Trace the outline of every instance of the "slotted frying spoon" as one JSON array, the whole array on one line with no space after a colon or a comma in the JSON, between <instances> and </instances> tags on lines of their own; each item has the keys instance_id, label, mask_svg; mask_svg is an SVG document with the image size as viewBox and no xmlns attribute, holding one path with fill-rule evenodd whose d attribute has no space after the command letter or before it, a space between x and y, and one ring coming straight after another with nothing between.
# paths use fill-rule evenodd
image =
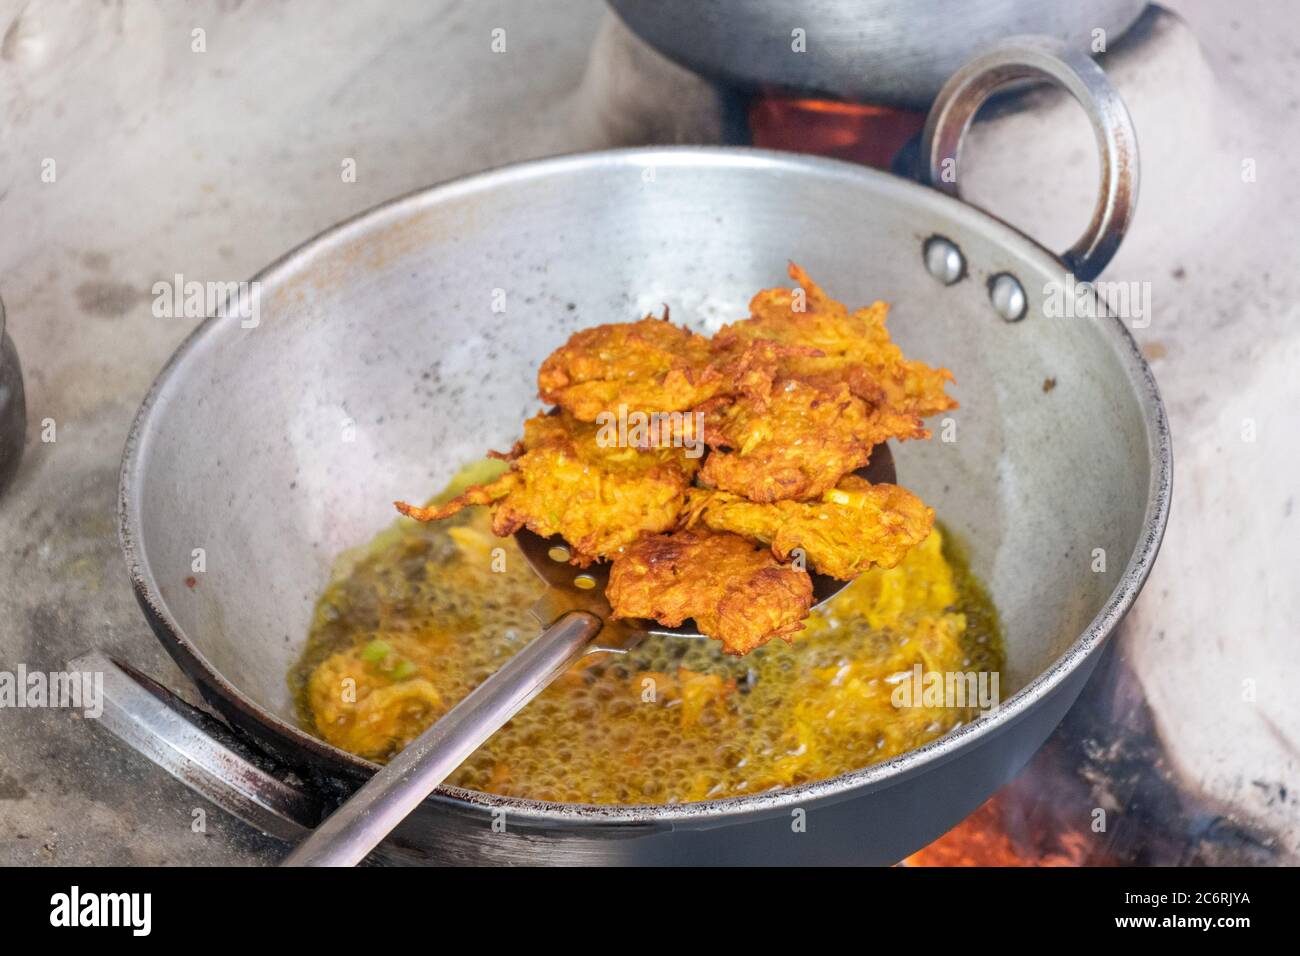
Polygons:
<instances>
[{"instance_id":1,"label":"slotted frying spoon","mask_svg":"<svg viewBox=\"0 0 1300 956\"><path fill-rule=\"evenodd\" d=\"M514 535L523 557L549 587L531 609L545 630L400 752L319 826L281 862L285 866L355 866L399 823L507 721L583 655L599 652L625 652L646 635L691 639L703 638L691 620L681 627L668 628L651 621L612 621L604 593L608 578L607 563L579 570L568 563L569 551L560 538L544 538L524 529ZM897 483L894 463L887 444L874 447L868 466L857 473L873 483ZM821 607L849 583L813 573L813 607Z\"/></svg>"}]
</instances>

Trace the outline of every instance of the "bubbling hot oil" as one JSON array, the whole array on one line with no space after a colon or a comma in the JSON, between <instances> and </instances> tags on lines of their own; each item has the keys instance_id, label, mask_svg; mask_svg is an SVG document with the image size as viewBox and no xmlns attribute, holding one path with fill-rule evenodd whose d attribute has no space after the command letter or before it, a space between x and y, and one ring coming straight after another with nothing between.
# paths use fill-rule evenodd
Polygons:
<instances>
[{"instance_id":1,"label":"bubbling hot oil","mask_svg":"<svg viewBox=\"0 0 1300 956\"><path fill-rule=\"evenodd\" d=\"M920 665L924 674L1000 672L1002 653L996 616L983 591L937 530L897 568L866 573L838 596L827 613L814 614L792 646L777 640L740 659L724 656L715 641L647 638L625 655L601 654L584 658L492 737L448 780L452 785L496 794L570 803L676 803L756 793L836 776L889 758L949 732L977 714L975 708L921 698L896 707L896 688ZM383 762L500 666L538 631L528 611L541 587L511 540L491 537L484 512L475 509L445 523L425 525L403 520L346 561L318 603L305 654L290 676L303 726L339 747Z\"/></svg>"}]
</instances>

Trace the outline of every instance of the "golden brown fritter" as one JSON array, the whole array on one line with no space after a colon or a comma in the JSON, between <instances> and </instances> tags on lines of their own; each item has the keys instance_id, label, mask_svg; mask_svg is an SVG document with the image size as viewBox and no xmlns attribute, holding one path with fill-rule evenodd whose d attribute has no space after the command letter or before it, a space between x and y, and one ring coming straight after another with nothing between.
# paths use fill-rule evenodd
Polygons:
<instances>
[{"instance_id":1,"label":"golden brown fritter","mask_svg":"<svg viewBox=\"0 0 1300 956\"><path fill-rule=\"evenodd\" d=\"M449 708L435 685L437 660L416 637L392 634L333 654L312 671L306 689L317 732L327 741L350 752L372 759L387 759L402 748Z\"/></svg>"},{"instance_id":2,"label":"golden brown fritter","mask_svg":"<svg viewBox=\"0 0 1300 956\"><path fill-rule=\"evenodd\" d=\"M450 501L421 509L397 502L402 513L424 521L446 518L472 503L492 506L492 530L503 537L525 527L542 536L561 535L571 546L574 564L613 559L607 595L617 617L648 617L673 627L693 617L701 632L720 639L729 653L742 654L772 638L797 632L812 600L808 573L779 563L800 548L817 571L848 579L874 566L891 567L929 531L934 516L918 499L894 485L872 486L848 475L867 464L873 447L891 438L929 437L920 417L956 406L943 391L951 373L904 359L886 329L887 306L880 302L850 314L791 263L790 273L802 290L771 289L753 297L750 318L726 327L711 340L659 318L604 325L578 332L544 361L537 377L541 398L559 407L526 422L524 439L506 456L511 470L493 480L472 485ZM690 489L697 476L706 489Z\"/></svg>"},{"instance_id":3,"label":"golden brown fritter","mask_svg":"<svg viewBox=\"0 0 1300 956\"><path fill-rule=\"evenodd\" d=\"M894 435L895 418L885 412L873 411L844 384L814 385L792 378L776 384L767 402L745 399L709 407L705 420L705 439L712 449L699 476L704 485L764 503L790 499L813 499L832 487L846 474L866 465L873 445Z\"/></svg>"},{"instance_id":4,"label":"golden brown fritter","mask_svg":"<svg viewBox=\"0 0 1300 956\"><path fill-rule=\"evenodd\" d=\"M593 422L603 412L617 412L619 405L643 412L685 411L716 395L724 380L706 338L662 319L647 317L637 322L602 325L579 331L544 361L537 376L541 400L564 408L581 421Z\"/></svg>"},{"instance_id":5,"label":"golden brown fritter","mask_svg":"<svg viewBox=\"0 0 1300 956\"><path fill-rule=\"evenodd\" d=\"M442 506L422 508L396 501L397 510L422 522L446 518L469 505L493 504L492 532L503 537L525 526L541 536L562 535L574 551L574 564L586 565L597 559L612 557L641 533L661 531L674 527L698 463L678 448L666 447L643 451L634 448L603 446L598 439L599 428L562 413L538 415L524 423L524 439L510 452L511 470L487 485L475 485Z\"/></svg>"},{"instance_id":6,"label":"golden brown fritter","mask_svg":"<svg viewBox=\"0 0 1300 956\"><path fill-rule=\"evenodd\" d=\"M788 641L801 628L812 604L812 583L809 574L777 563L770 551L736 535L703 530L643 535L612 562L606 593L615 618L649 618L673 628L693 618L700 632L721 641L725 652L741 656L779 635Z\"/></svg>"},{"instance_id":7,"label":"golden brown fritter","mask_svg":"<svg viewBox=\"0 0 1300 956\"><path fill-rule=\"evenodd\" d=\"M537 375L541 400L564 408L580 421L593 422L603 415L618 414L621 405L631 411L648 413L685 412L719 395L747 395L761 400L769 393L780 359L818 356L817 351L794 342L782 343L760 339L746 341L723 353L712 349L709 339L662 319L647 317L637 322L609 324L579 331L544 361Z\"/></svg>"},{"instance_id":8,"label":"golden brown fritter","mask_svg":"<svg viewBox=\"0 0 1300 956\"><path fill-rule=\"evenodd\" d=\"M892 484L874 484L850 474L814 502L781 501L763 505L726 493L694 488L688 498L688 524L737 534L770 544L775 557L787 562L801 550L809 567L818 573L846 581L875 567L891 569L930 534L935 513L910 491Z\"/></svg>"},{"instance_id":9,"label":"golden brown fritter","mask_svg":"<svg viewBox=\"0 0 1300 956\"><path fill-rule=\"evenodd\" d=\"M759 292L750 303L751 318L726 326L713 337L714 351L724 356L737 354L757 339L810 348L821 354L790 355L781 362L780 375L818 383L843 382L859 397L874 406L887 406L895 412L919 418L957 407L957 403L946 395L943 387L953 379L948 369L930 367L921 362L906 359L890 339L886 324L888 305L880 301L850 313L844 305L832 299L792 262L788 272L803 291L775 288ZM929 437L918 420L906 437Z\"/></svg>"}]
</instances>

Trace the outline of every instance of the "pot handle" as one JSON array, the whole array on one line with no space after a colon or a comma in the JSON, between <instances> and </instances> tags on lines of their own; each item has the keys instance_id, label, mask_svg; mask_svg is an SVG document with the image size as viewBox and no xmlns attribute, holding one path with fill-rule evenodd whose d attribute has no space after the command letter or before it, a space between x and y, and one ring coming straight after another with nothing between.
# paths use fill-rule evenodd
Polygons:
<instances>
[{"instance_id":1,"label":"pot handle","mask_svg":"<svg viewBox=\"0 0 1300 956\"><path fill-rule=\"evenodd\" d=\"M1121 96L1091 57L1048 37L1024 36L1004 40L966 63L944 84L927 117L922 140L922 153L930 186L959 198L957 169L963 138L981 104L997 89L1022 79L1049 80L1064 88L1080 103L1090 119L1102 158L1100 192L1090 223L1082 238L1060 257L1079 281L1091 281L1112 259L1126 232L1135 210L1138 190L1138 144L1130 116Z\"/></svg>"},{"instance_id":2,"label":"pot handle","mask_svg":"<svg viewBox=\"0 0 1300 956\"><path fill-rule=\"evenodd\" d=\"M193 707L150 678L96 650L69 662L70 671L102 675L102 713L93 721L219 807L266 834L296 843L305 838L321 814L318 800L284 773L273 773L267 760L246 746L216 719Z\"/></svg>"}]
</instances>

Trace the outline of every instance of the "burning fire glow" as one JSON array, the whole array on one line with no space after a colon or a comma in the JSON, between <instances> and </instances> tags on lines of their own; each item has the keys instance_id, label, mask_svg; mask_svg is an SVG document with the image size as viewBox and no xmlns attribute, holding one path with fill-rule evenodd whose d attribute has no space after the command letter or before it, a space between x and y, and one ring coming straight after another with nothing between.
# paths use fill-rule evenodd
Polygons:
<instances>
[{"instance_id":1,"label":"burning fire glow","mask_svg":"<svg viewBox=\"0 0 1300 956\"><path fill-rule=\"evenodd\" d=\"M1063 827L1051 812L1035 812L1025 805L1025 795L1018 793L1013 784L989 800L963 821L931 844L904 860L902 866L992 866L996 867L1104 865L1105 861L1094 858L1099 844L1093 833Z\"/></svg>"},{"instance_id":2,"label":"burning fire glow","mask_svg":"<svg viewBox=\"0 0 1300 956\"><path fill-rule=\"evenodd\" d=\"M814 154L854 161L878 168L888 168L898 151L923 128L925 113L899 110L886 107L826 100L794 97L773 93L756 96L750 105L749 122L753 146Z\"/></svg>"}]
</instances>

